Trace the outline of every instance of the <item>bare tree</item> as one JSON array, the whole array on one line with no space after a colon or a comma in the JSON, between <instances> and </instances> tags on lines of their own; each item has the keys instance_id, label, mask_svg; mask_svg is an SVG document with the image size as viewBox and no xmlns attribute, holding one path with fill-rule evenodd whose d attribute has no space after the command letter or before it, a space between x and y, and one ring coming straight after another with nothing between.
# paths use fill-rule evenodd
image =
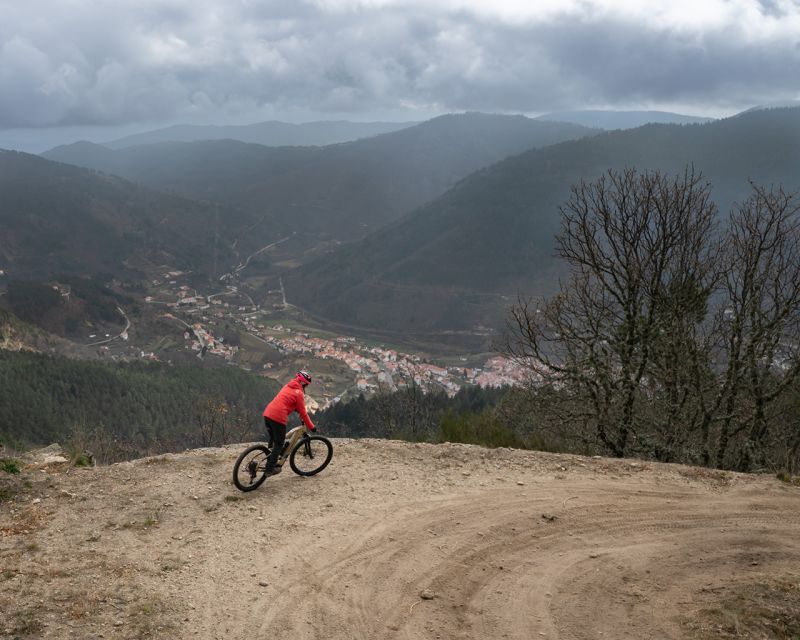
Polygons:
<instances>
[{"instance_id":1,"label":"bare tree","mask_svg":"<svg viewBox=\"0 0 800 640\"><path fill-rule=\"evenodd\" d=\"M562 437L591 435L604 448L618 457L632 452L660 459L693 461L746 470L780 457L792 466L800 450L797 422L786 408L800 378L800 205L795 194L752 184L752 197L731 211L725 232L718 234L708 185L690 170L671 180L657 172L640 174L630 169L621 174L611 172L592 184L580 183L562 210L563 223L556 250L570 267L570 276L553 299L537 302L521 298L511 311L506 351L529 368L550 391L533 391L546 401L559 403L558 411L546 412L561 421Z\"/></svg>"},{"instance_id":2,"label":"bare tree","mask_svg":"<svg viewBox=\"0 0 800 640\"><path fill-rule=\"evenodd\" d=\"M109 464L138 457L142 454L129 437L113 433L102 424L97 424L90 427L84 419L73 425L68 440L68 447L71 456L75 459L83 458L86 462L90 460L97 464Z\"/></svg>"},{"instance_id":3,"label":"bare tree","mask_svg":"<svg viewBox=\"0 0 800 640\"><path fill-rule=\"evenodd\" d=\"M368 415L368 420L371 430L376 433L387 435L390 437L397 437L399 433L401 421L401 417L398 413L396 404L395 392L389 385L382 381L378 381L377 390L373 398Z\"/></svg>"},{"instance_id":4,"label":"bare tree","mask_svg":"<svg viewBox=\"0 0 800 640\"><path fill-rule=\"evenodd\" d=\"M236 428L234 436L236 442L245 442L259 439L263 434L265 429L261 410L257 409L240 407L237 412L235 417L234 422Z\"/></svg>"},{"instance_id":5,"label":"bare tree","mask_svg":"<svg viewBox=\"0 0 800 640\"><path fill-rule=\"evenodd\" d=\"M417 440L431 432L433 418L433 414L430 400L420 384L421 374L421 368L410 365L408 374L400 373L401 379L404 383L404 388L395 396L399 401L399 408L407 433L411 440Z\"/></svg>"},{"instance_id":6,"label":"bare tree","mask_svg":"<svg viewBox=\"0 0 800 640\"><path fill-rule=\"evenodd\" d=\"M753 464L764 464L765 446L770 428L768 413L771 406L794 382L800 372L798 341L800 335L800 206L795 195L778 188L769 189L753 184L753 195L731 213L725 279L726 307L723 311L724 322L719 324L726 346L725 353L727 368L722 389L725 395L725 415L721 425L716 454L716 466L724 466L731 440L741 437L734 466L747 470Z\"/></svg>"},{"instance_id":7,"label":"bare tree","mask_svg":"<svg viewBox=\"0 0 800 640\"><path fill-rule=\"evenodd\" d=\"M198 430L201 446L206 447L212 446L217 438L221 445L227 444L229 433L228 415L230 408L227 403L209 399L205 404L201 406L195 416Z\"/></svg>"},{"instance_id":8,"label":"bare tree","mask_svg":"<svg viewBox=\"0 0 800 640\"><path fill-rule=\"evenodd\" d=\"M431 435L437 423L437 413L435 397L430 393L426 393L420 383L421 377L421 369L410 365L407 372L398 372L400 382L397 388L393 389L386 383L379 381L377 391L371 400L368 420L374 430L380 434L387 434L391 437L399 437L418 440Z\"/></svg>"},{"instance_id":9,"label":"bare tree","mask_svg":"<svg viewBox=\"0 0 800 640\"><path fill-rule=\"evenodd\" d=\"M709 185L691 169L672 180L659 172L639 173L630 168L621 173L610 171L593 183L582 182L573 188L568 202L561 207L562 227L556 239L557 253L570 266L570 276L553 298L540 304L520 298L511 311L506 351L554 386L563 388L577 400L572 406L590 408L573 418L592 430L597 443L615 456L625 456L633 448L653 451L655 436L652 421L643 422L647 386L654 384L654 367L663 370L657 389L668 388L668 410L662 417L661 430L671 434L678 426L689 392L688 378L680 374L686 349L691 347L692 325L699 316L714 286L714 274L708 267L716 247L707 240L713 236L716 207L709 198Z\"/></svg>"}]
</instances>

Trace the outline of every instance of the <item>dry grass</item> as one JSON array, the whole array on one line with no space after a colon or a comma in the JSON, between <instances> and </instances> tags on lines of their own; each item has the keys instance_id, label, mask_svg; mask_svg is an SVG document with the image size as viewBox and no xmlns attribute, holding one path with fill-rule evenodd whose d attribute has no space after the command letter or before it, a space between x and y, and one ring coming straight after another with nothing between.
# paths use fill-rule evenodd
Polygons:
<instances>
[{"instance_id":1,"label":"dry grass","mask_svg":"<svg viewBox=\"0 0 800 640\"><path fill-rule=\"evenodd\" d=\"M150 514L140 519L126 521L118 525L112 525L115 527L119 527L123 529L130 529L144 531L148 531L159 525L158 513L154 515Z\"/></svg>"},{"instance_id":2,"label":"dry grass","mask_svg":"<svg viewBox=\"0 0 800 640\"><path fill-rule=\"evenodd\" d=\"M680 476L693 480L709 481L715 484L725 486L729 485L731 481L731 474L725 471L700 467L691 467L687 468L682 468L678 470Z\"/></svg>"},{"instance_id":3,"label":"dry grass","mask_svg":"<svg viewBox=\"0 0 800 640\"><path fill-rule=\"evenodd\" d=\"M36 637L44 630L44 625L37 610L33 608L28 608L13 613L11 617L11 637Z\"/></svg>"},{"instance_id":4,"label":"dry grass","mask_svg":"<svg viewBox=\"0 0 800 640\"><path fill-rule=\"evenodd\" d=\"M127 623L129 627L128 631L133 633L135 638L152 637L165 638L171 636L175 626L174 622L170 619L168 610L163 601L154 596L149 596L131 605L128 610Z\"/></svg>"},{"instance_id":5,"label":"dry grass","mask_svg":"<svg viewBox=\"0 0 800 640\"><path fill-rule=\"evenodd\" d=\"M701 611L698 619L687 625L688 637L699 640L747 638L766 638L778 640L800 640L800 576L789 579L785 579L771 583L760 583L740 586L730 589L724 597L719 606Z\"/></svg>"},{"instance_id":6,"label":"dry grass","mask_svg":"<svg viewBox=\"0 0 800 640\"><path fill-rule=\"evenodd\" d=\"M796 486L800 486L800 476L793 476L787 471L781 471L776 474L777 479L787 484L790 484Z\"/></svg>"},{"instance_id":7,"label":"dry grass","mask_svg":"<svg viewBox=\"0 0 800 640\"><path fill-rule=\"evenodd\" d=\"M10 520L0 525L0 535L4 536L21 535L26 535L35 532L39 527L44 516L40 509L35 505L31 505L23 508L10 514Z\"/></svg>"}]
</instances>

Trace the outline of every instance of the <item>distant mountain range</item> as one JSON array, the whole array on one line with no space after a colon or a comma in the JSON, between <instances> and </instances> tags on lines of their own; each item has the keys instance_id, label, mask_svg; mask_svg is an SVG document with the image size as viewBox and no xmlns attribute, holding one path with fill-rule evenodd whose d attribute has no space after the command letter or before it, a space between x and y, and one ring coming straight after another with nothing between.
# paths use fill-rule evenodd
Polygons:
<instances>
[{"instance_id":1,"label":"distant mountain range","mask_svg":"<svg viewBox=\"0 0 800 640\"><path fill-rule=\"evenodd\" d=\"M285 276L287 299L321 321L405 335L468 333L483 334L502 326L508 305L518 293L539 295L553 291L561 268L553 258L553 238L559 226L559 206L568 199L571 184L594 179L608 169L637 168L681 172L690 164L712 181L714 198L723 212L750 193L749 181L800 188L800 107L754 110L700 125L654 124L606 133L571 123L474 113L446 116L362 140L320 147L270 147L231 140L167 142L117 149L85 143L56 148L43 157L0 151L0 268L18 278L45 279L59 273L85 275L99 272L136 279L147 265L168 264L212 277L266 244L293 233L305 237L292 245L304 267ZM326 255L303 254L313 246Z\"/></svg>"},{"instance_id":2,"label":"distant mountain range","mask_svg":"<svg viewBox=\"0 0 800 640\"><path fill-rule=\"evenodd\" d=\"M507 307L518 292L526 295L549 294L556 284L560 266L554 261L554 236L559 226L559 206L569 198L570 186L582 180L593 180L607 170L634 167L641 171L658 169L672 173L683 172L690 164L712 181L712 196L724 214L734 201L745 199L750 191L749 180L767 184L783 183L788 189L800 188L800 108L756 111L702 125L651 125L566 142L514 156L473 174L438 199L364 239L305 265L287 278L287 299L321 318L375 330L414 333L441 331L474 331L481 326L502 327Z\"/></svg>"},{"instance_id":3,"label":"distant mountain range","mask_svg":"<svg viewBox=\"0 0 800 640\"><path fill-rule=\"evenodd\" d=\"M277 121L267 121L253 124L221 126L209 125L177 125L127 136L107 142L102 145L111 149L120 149L132 146L169 142L189 142L227 139L269 146L322 146L356 140L399 130L418 124L414 122L370 122L324 121L295 124Z\"/></svg>"},{"instance_id":4,"label":"distant mountain range","mask_svg":"<svg viewBox=\"0 0 800 640\"><path fill-rule=\"evenodd\" d=\"M191 142L226 139L269 146L324 146L363 139L408 128L423 123L410 121L404 122L375 122L319 121L296 124L278 121L267 121L243 125L176 125L135 134L102 143L107 148L116 149L167 142ZM537 119L578 124L585 127L608 129L631 128L650 123L690 124L707 122L712 119L659 111L578 110L549 113Z\"/></svg>"},{"instance_id":5,"label":"distant mountain range","mask_svg":"<svg viewBox=\"0 0 800 640\"><path fill-rule=\"evenodd\" d=\"M584 126L610 130L634 128L648 124L701 124L711 122L713 118L699 117L659 111L622 111L600 110L580 110L576 111L566 111L549 113L538 117L538 119L550 121L574 123Z\"/></svg>"},{"instance_id":6,"label":"distant mountain range","mask_svg":"<svg viewBox=\"0 0 800 640\"><path fill-rule=\"evenodd\" d=\"M536 121L521 117L465 114L441 117L403 130L355 142L323 147L268 147L229 140L145 145L116 150L85 142L54 149L42 157L16 152L0 152L0 223L5 231L0 238L0 266L18 278L46 278L62 274L88 275L101 272L124 278L151 264L169 264L215 277L249 252L294 232L307 238L294 244L300 254L322 238L348 240L362 236L438 196L474 170L530 148L594 133L580 126Z\"/></svg>"},{"instance_id":7,"label":"distant mountain range","mask_svg":"<svg viewBox=\"0 0 800 640\"><path fill-rule=\"evenodd\" d=\"M466 175L509 156L539 147L598 133L578 125L540 121L523 117L471 113L444 116L398 131L358 141L322 147L267 147L228 140L144 145L116 150L86 142L59 147L43 154L45 158L95 169L195 199L228 203L247 211L262 228L276 233L296 229L344 242L363 236L444 193ZM259 226L255 227L250 239L258 238Z\"/></svg>"}]
</instances>

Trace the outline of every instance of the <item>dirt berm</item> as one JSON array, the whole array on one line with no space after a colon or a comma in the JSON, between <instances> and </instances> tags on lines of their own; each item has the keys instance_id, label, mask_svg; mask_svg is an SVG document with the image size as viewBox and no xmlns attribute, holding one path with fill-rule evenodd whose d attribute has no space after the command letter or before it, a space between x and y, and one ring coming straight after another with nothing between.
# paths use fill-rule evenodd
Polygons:
<instances>
[{"instance_id":1,"label":"dirt berm","mask_svg":"<svg viewBox=\"0 0 800 640\"><path fill-rule=\"evenodd\" d=\"M248 495L236 491L230 480L232 464L244 445L191 451L84 470L58 465L26 468L21 474L4 474L0 510L0 636L13 638L342 639L484 639L795 638L800 610L800 488L767 475L744 475L680 466L448 444L432 445L373 440L336 440L332 465L315 478L299 478L288 469Z\"/></svg>"}]
</instances>

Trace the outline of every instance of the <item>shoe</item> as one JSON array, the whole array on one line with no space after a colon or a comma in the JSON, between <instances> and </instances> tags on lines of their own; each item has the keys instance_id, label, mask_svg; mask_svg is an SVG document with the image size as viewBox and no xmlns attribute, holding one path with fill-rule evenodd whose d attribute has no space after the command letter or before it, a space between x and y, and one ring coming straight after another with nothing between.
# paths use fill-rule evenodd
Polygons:
<instances>
[{"instance_id":1,"label":"shoe","mask_svg":"<svg viewBox=\"0 0 800 640\"><path fill-rule=\"evenodd\" d=\"M269 476L277 475L281 473L282 469L282 467L278 466L273 467L273 468L266 471L266 475Z\"/></svg>"}]
</instances>

